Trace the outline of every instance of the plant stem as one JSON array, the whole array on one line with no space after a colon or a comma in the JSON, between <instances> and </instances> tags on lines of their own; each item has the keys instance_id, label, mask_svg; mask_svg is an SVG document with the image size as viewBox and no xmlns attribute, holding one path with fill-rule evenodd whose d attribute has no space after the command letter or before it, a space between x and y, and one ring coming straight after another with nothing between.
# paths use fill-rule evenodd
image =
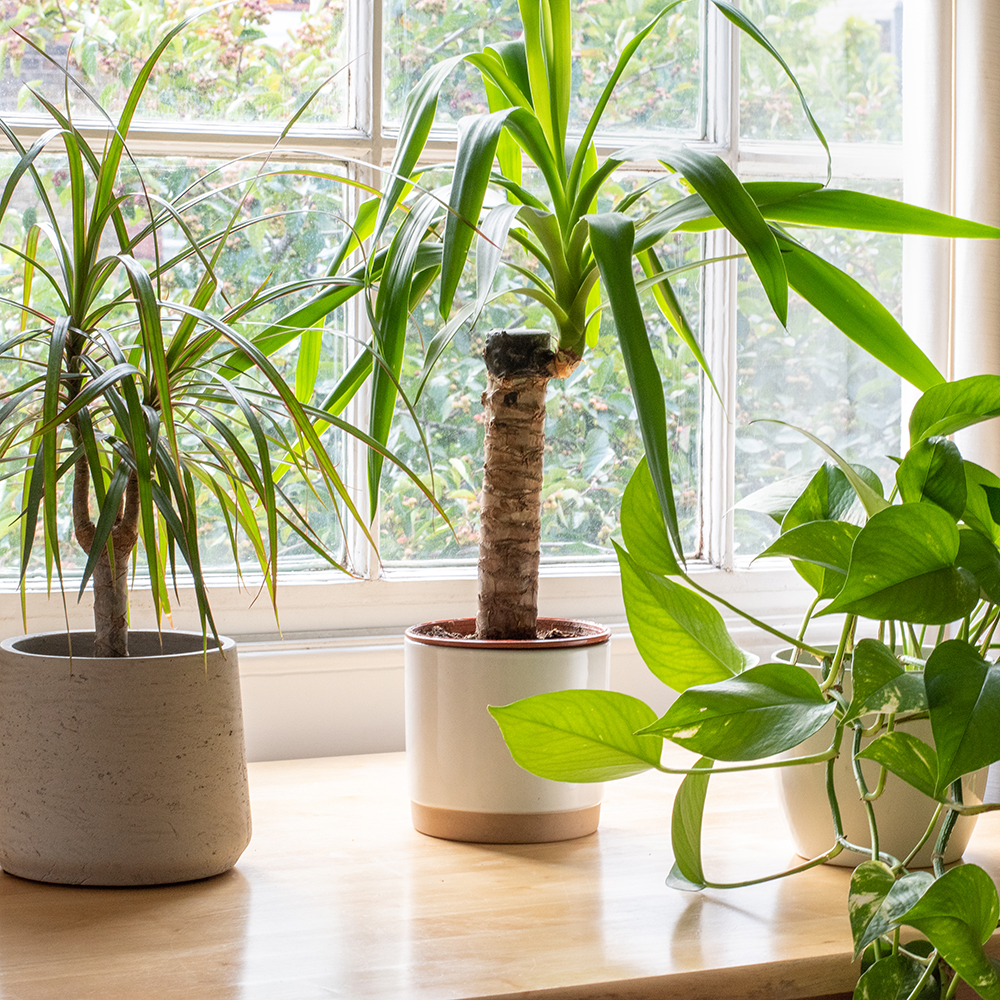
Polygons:
<instances>
[{"instance_id":1,"label":"plant stem","mask_svg":"<svg viewBox=\"0 0 1000 1000\"><path fill-rule=\"evenodd\" d=\"M843 628L837 651L830 670L821 687L821 692L826 693L835 685L839 679L851 635L857 619L855 615L847 615L845 619Z\"/></svg>"},{"instance_id":2,"label":"plant stem","mask_svg":"<svg viewBox=\"0 0 1000 1000\"><path fill-rule=\"evenodd\" d=\"M695 583L689 576L682 574L685 581L695 590L739 615L762 630L801 650L812 654L822 661L830 658L829 652L814 646L807 644L780 631L755 618L741 609Z\"/></svg>"},{"instance_id":3,"label":"plant stem","mask_svg":"<svg viewBox=\"0 0 1000 1000\"><path fill-rule=\"evenodd\" d=\"M939 958L936 949L931 955L924 970L907 999L908 1000L915 1000L920 994L937 966ZM957 981L958 977L953 978L953 982ZM897 930L897 939L898 937L898 928Z\"/></svg>"},{"instance_id":4,"label":"plant stem","mask_svg":"<svg viewBox=\"0 0 1000 1000\"><path fill-rule=\"evenodd\" d=\"M678 775L730 773L814 764L828 762L836 758L839 754L839 740L835 740L834 744L825 751L812 755L789 759L771 760L756 764L749 764L727 767L699 768L684 769L672 768L661 765L655 765L656 770L662 773Z\"/></svg>"},{"instance_id":5,"label":"plant stem","mask_svg":"<svg viewBox=\"0 0 1000 1000\"><path fill-rule=\"evenodd\" d=\"M755 879L732 883L715 883L706 881L705 886L711 888L728 889L746 887L772 881L805 871L825 863L840 854L845 848L845 843L838 841L829 851L794 868L770 875Z\"/></svg>"},{"instance_id":6,"label":"plant stem","mask_svg":"<svg viewBox=\"0 0 1000 1000\"><path fill-rule=\"evenodd\" d=\"M861 749L861 742L863 727L857 723L854 727L852 754L852 766L857 786L865 809L869 827L871 844L871 854L872 860L877 860L879 856L879 845L877 824L869 796L869 792L863 774L861 764L858 755Z\"/></svg>"},{"instance_id":7,"label":"plant stem","mask_svg":"<svg viewBox=\"0 0 1000 1000\"><path fill-rule=\"evenodd\" d=\"M954 810L949 810L943 821L932 856L932 861L935 878L941 877L944 873L944 866L943 857L949 839L959 814ZM951 789L953 800L961 804L963 795L961 783L961 777L952 782Z\"/></svg>"},{"instance_id":8,"label":"plant stem","mask_svg":"<svg viewBox=\"0 0 1000 1000\"><path fill-rule=\"evenodd\" d=\"M919 851L929 839L940 816L943 809L945 808L943 804L939 804L936 809L924 833L908 855L901 862L899 867L902 869L907 867Z\"/></svg>"}]
</instances>

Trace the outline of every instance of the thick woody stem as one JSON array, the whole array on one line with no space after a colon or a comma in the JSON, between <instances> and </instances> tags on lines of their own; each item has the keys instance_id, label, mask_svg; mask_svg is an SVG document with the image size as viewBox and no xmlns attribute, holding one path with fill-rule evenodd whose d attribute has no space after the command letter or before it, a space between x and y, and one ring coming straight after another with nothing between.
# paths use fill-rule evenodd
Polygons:
<instances>
[{"instance_id":1,"label":"thick woody stem","mask_svg":"<svg viewBox=\"0 0 1000 1000\"><path fill-rule=\"evenodd\" d=\"M119 508L112 531L113 562L106 548L99 555L93 574L95 636L94 655L101 657L128 657L128 572L131 554L138 538L139 496L137 476L133 471L127 482L123 501ZM90 476L87 460L85 456L76 462L73 492L74 533L83 550L89 554L93 545L96 529L90 515Z\"/></svg>"},{"instance_id":2,"label":"thick woody stem","mask_svg":"<svg viewBox=\"0 0 1000 1000\"><path fill-rule=\"evenodd\" d=\"M487 389L482 398L486 420L484 479L480 512L478 637L485 639L532 639L536 638L541 494L543 475L545 399L549 378L567 373L566 360L550 351L548 334L531 331L493 331L488 335L485 356L487 368Z\"/></svg>"}]
</instances>

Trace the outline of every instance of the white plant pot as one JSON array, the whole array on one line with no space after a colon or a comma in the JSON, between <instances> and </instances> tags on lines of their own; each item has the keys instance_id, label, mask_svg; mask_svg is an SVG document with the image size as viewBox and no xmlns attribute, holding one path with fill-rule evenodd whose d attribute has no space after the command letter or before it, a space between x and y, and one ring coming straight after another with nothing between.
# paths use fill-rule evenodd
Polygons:
<instances>
[{"instance_id":1,"label":"white plant pot","mask_svg":"<svg viewBox=\"0 0 1000 1000\"><path fill-rule=\"evenodd\" d=\"M250 841L251 826L236 645L230 638L204 655L201 633L163 632L163 652L156 632L131 632L129 658L94 658L92 633L72 633L74 657L67 657L67 633L43 633L0 642L0 867L12 874L46 882L95 885L140 885L187 881L217 874L232 868Z\"/></svg>"},{"instance_id":2,"label":"white plant pot","mask_svg":"<svg viewBox=\"0 0 1000 1000\"><path fill-rule=\"evenodd\" d=\"M782 768L779 772L779 788L783 807L798 854L806 858L817 857L833 845L833 828L826 786L826 764ZM925 831L937 805L917 790L890 773L886 777L884 792L873 804L879 836L879 849L901 860L907 856ZM847 841L863 847L870 847L871 839L866 810L858 794L852 766L852 733L847 731L834 770L834 783ZM977 816L959 816L954 826L944 857L946 865L959 860L968 844L976 823ZM834 725L832 720L818 732L784 756L797 757L821 752L830 746ZM963 796L966 804L981 803L986 784L988 768L963 777ZM937 833L940 828L940 819L934 832L911 863L909 867L930 867ZM920 720L900 728L932 746L934 742L929 720ZM829 863L836 866L853 867L869 859L871 855L845 850ZM862 763L862 773L869 790L875 790L880 771L879 764L865 759ZM851 697L851 674L848 668L843 679L844 696ZM821 675L820 667L799 663L819 680ZM788 660L791 651L781 650L775 659ZM863 738L862 748L872 741Z\"/></svg>"},{"instance_id":3,"label":"white plant pot","mask_svg":"<svg viewBox=\"0 0 1000 1000\"><path fill-rule=\"evenodd\" d=\"M611 632L599 624L539 618L539 632L561 626L575 627L582 635L527 641L482 641L469 638L475 630L474 618L429 623L407 630L405 642L406 738L412 817L417 831L445 839L484 843L538 843L578 838L596 831L604 785L555 782L532 775L515 764L487 705L504 705L535 694L566 689L607 689Z\"/></svg>"}]
</instances>

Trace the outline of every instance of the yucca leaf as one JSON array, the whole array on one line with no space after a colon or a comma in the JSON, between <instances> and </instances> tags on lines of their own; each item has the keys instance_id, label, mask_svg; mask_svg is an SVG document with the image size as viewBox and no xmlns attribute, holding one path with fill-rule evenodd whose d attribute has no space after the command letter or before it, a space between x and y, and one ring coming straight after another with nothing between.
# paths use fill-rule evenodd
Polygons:
<instances>
[{"instance_id":1,"label":"yucca leaf","mask_svg":"<svg viewBox=\"0 0 1000 1000\"><path fill-rule=\"evenodd\" d=\"M624 360L637 411L640 431L645 449L647 461L660 503L662 513L678 558L683 558L683 547L680 539L670 473L665 404L662 383L650 346L632 272L634 229L633 223L618 212L587 217L591 228L591 244L612 309Z\"/></svg>"}]
</instances>

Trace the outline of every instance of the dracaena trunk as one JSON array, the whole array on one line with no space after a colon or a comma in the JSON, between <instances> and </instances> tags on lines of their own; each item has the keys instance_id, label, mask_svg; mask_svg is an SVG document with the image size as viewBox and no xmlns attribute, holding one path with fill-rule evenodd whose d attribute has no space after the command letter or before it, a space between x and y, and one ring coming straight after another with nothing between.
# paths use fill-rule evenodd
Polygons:
<instances>
[{"instance_id":1,"label":"dracaena trunk","mask_svg":"<svg viewBox=\"0 0 1000 1000\"><path fill-rule=\"evenodd\" d=\"M111 534L111 547L114 559L106 546L97 561L93 575L95 632L94 655L98 657L128 657L128 573L132 552L137 542L139 513L138 481L134 472L129 477ZM86 457L76 462L73 492L73 507L75 535L83 550L89 554L95 539L95 526L90 515L90 475Z\"/></svg>"},{"instance_id":2,"label":"dracaena trunk","mask_svg":"<svg viewBox=\"0 0 1000 1000\"><path fill-rule=\"evenodd\" d=\"M484 477L480 511L479 590L476 636L483 639L536 639L541 497L543 478L545 400L549 379L570 373L577 360L565 358L549 349L549 335L535 331L499 331L488 333L486 346L487 388L482 398L485 414Z\"/></svg>"}]
</instances>

